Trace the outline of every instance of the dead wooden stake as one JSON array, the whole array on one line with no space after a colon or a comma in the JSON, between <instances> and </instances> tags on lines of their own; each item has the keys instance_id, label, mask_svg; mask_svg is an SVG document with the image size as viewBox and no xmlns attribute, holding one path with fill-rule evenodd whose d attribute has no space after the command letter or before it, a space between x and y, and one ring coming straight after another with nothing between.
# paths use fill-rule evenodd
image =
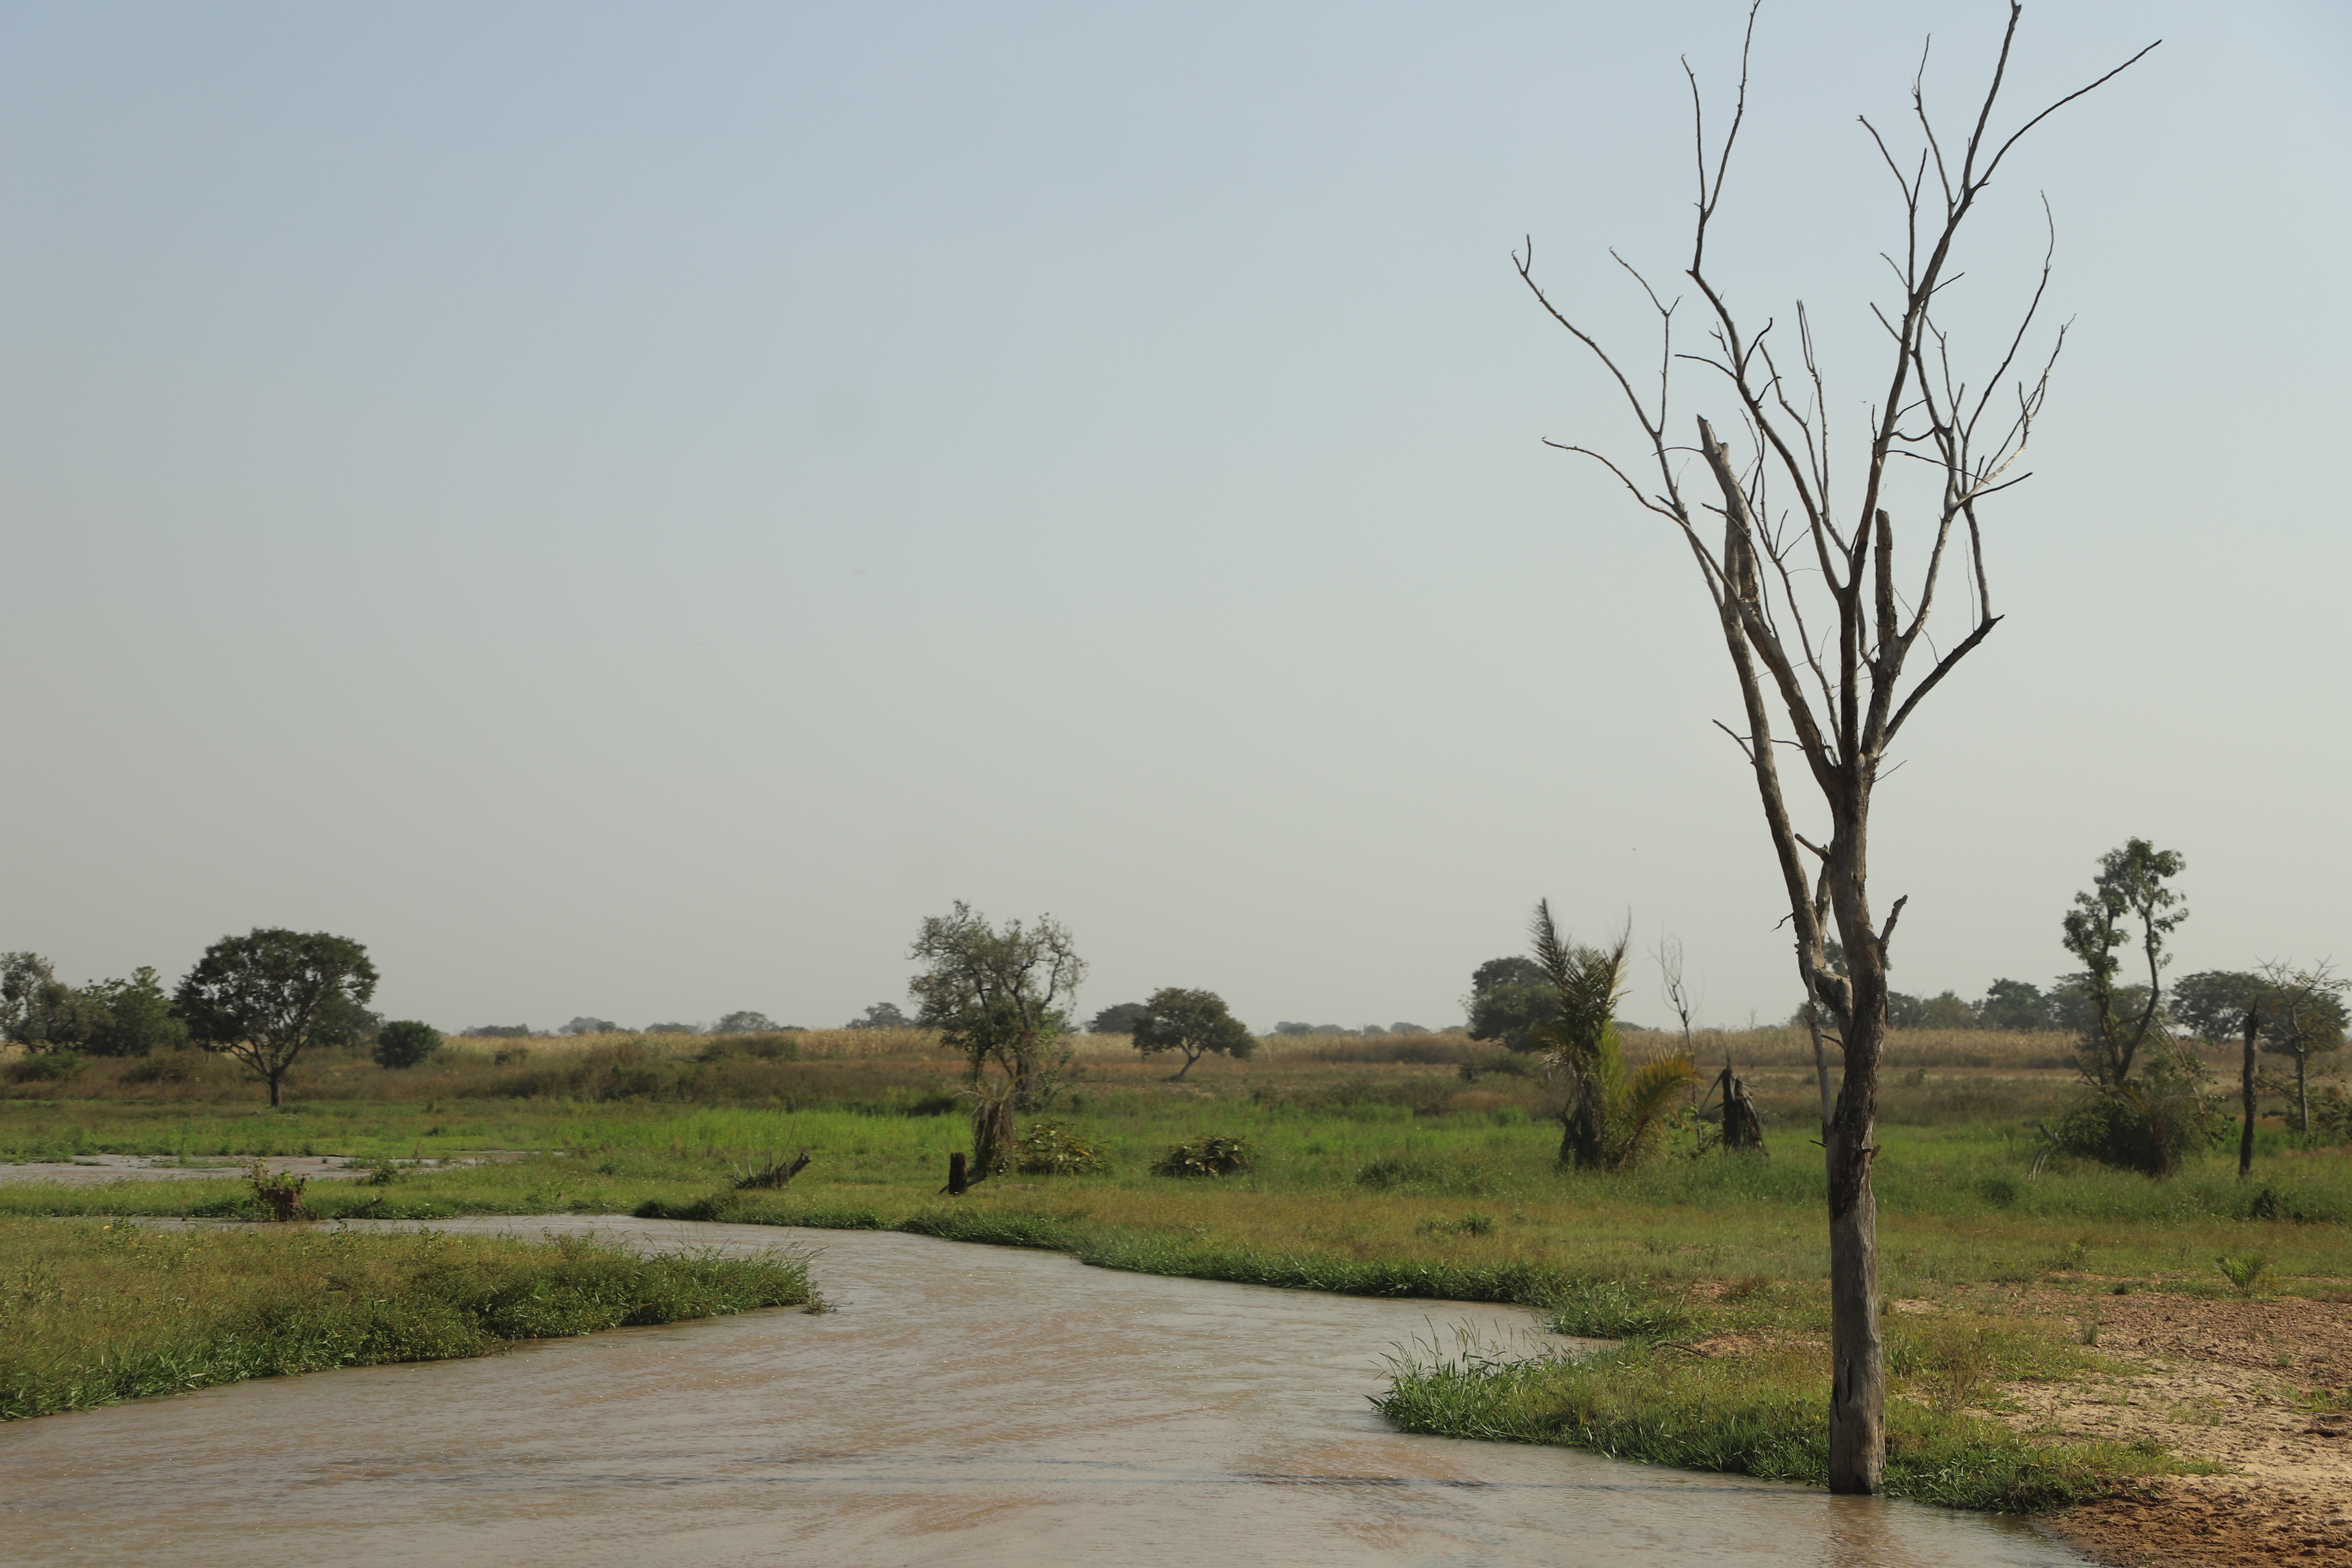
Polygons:
<instances>
[{"instance_id":1,"label":"dead wooden stake","mask_svg":"<svg viewBox=\"0 0 2352 1568\"><path fill-rule=\"evenodd\" d=\"M967 1172L967 1155L962 1152L951 1152L949 1156L949 1171L947 1191L950 1195L961 1195L967 1191L969 1184Z\"/></svg>"}]
</instances>

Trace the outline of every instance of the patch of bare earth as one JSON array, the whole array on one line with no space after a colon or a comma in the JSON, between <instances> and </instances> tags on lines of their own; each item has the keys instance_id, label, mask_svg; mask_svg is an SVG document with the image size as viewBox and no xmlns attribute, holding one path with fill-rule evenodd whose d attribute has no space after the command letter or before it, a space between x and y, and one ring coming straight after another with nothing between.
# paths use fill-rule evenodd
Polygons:
<instances>
[{"instance_id":1,"label":"patch of bare earth","mask_svg":"<svg viewBox=\"0 0 2352 1568\"><path fill-rule=\"evenodd\" d=\"M2021 1313L2064 1320L2078 1335L2096 1318L2097 1349L2126 1369L2104 1378L2064 1385L2017 1384L2008 1388L2016 1406L2002 1418L2031 1430L2126 1442L2150 1438L2182 1458L2212 1462L2229 1474L2159 1478L2126 1495L2063 1512L2045 1523L2053 1534L2100 1562L2132 1568L2263 1568L2274 1564L2352 1565L2352 1414L2345 1406L2352 1384L2352 1303L2289 1297L2216 1300L2147 1292L2087 1298L2053 1290L2032 1290L2015 1302Z\"/></svg>"}]
</instances>

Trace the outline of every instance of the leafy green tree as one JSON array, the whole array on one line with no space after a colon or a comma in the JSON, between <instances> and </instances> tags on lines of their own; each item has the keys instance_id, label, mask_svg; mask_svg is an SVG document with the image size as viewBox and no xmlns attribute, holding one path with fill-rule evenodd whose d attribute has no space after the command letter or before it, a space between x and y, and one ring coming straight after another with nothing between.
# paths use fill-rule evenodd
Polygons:
<instances>
[{"instance_id":1,"label":"leafy green tree","mask_svg":"<svg viewBox=\"0 0 2352 1568\"><path fill-rule=\"evenodd\" d=\"M1889 992L1889 1027L1896 1029L1969 1029L1979 1026L1976 1013L1969 1005L1949 990L1926 1000L1896 992Z\"/></svg>"},{"instance_id":2,"label":"leafy green tree","mask_svg":"<svg viewBox=\"0 0 2352 1568\"><path fill-rule=\"evenodd\" d=\"M910 1030L919 1026L915 1019L908 1016L893 1003L882 1002L867 1007L860 1018L851 1020L845 1026L850 1029L871 1030Z\"/></svg>"},{"instance_id":3,"label":"leafy green tree","mask_svg":"<svg viewBox=\"0 0 2352 1568\"><path fill-rule=\"evenodd\" d=\"M1471 1039L1497 1041L1513 1052L1536 1052L1549 1048L1537 1035L1560 1018L1560 1004L1552 983L1540 965L1525 956L1511 955L1486 961L1473 972L1473 991L1465 1001Z\"/></svg>"},{"instance_id":4,"label":"leafy green tree","mask_svg":"<svg viewBox=\"0 0 2352 1568\"><path fill-rule=\"evenodd\" d=\"M965 1054L971 1085L984 1099L1000 1092L1023 1112L1048 1104L1069 1051L1056 1043L1066 1022L1064 1010L1087 971L1066 929L1045 915L1030 925L1013 919L998 929L960 900L948 916L925 918L908 955L926 967L908 984L919 1006L918 1024L940 1030L943 1045ZM995 1091L982 1089L991 1066L1002 1076Z\"/></svg>"},{"instance_id":5,"label":"leafy green tree","mask_svg":"<svg viewBox=\"0 0 2352 1568\"><path fill-rule=\"evenodd\" d=\"M2171 1048L2164 1028L2162 970L2170 962L2165 945L2189 912L2168 884L2183 870L2183 857L2135 837L2101 858L2092 889L2078 894L2062 926L2064 946L2084 966L2075 984L2087 1016L2076 1048L2078 1067L2092 1095L2063 1118L2060 1137L2081 1152L2159 1176L2173 1173L2195 1142L2214 1128L2202 1064L2186 1051ZM2146 982L2128 987L2122 982L2123 952L2136 947Z\"/></svg>"},{"instance_id":6,"label":"leafy green tree","mask_svg":"<svg viewBox=\"0 0 2352 1568\"><path fill-rule=\"evenodd\" d=\"M1150 1011L1145 1003L1126 1003L1112 1005L1098 1012L1088 1024L1088 1032L1095 1034L1131 1034L1137 1023Z\"/></svg>"},{"instance_id":7,"label":"leafy green tree","mask_svg":"<svg viewBox=\"0 0 2352 1568\"><path fill-rule=\"evenodd\" d=\"M1559 936L1545 900L1538 907L1531 927L1537 961L1554 994L1558 1012L1552 1022L1536 1026L1535 1037L1549 1050L1548 1065L1563 1073L1569 1087L1559 1164L1583 1170L1622 1171L1637 1163L1654 1150L1664 1129L1675 1096L1696 1083L1698 1075L1687 1053L1664 1055L1630 1072L1622 1052L1612 1010L1622 997L1630 931L1609 950L1570 945Z\"/></svg>"},{"instance_id":8,"label":"leafy green tree","mask_svg":"<svg viewBox=\"0 0 2352 1568\"><path fill-rule=\"evenodd\" d=\"M570 1037L621 1032L620 1026L612 1021L587 1016L579 1016L571 1020L558 1030L559 1035ZM688 1027L684 1032L698 1032Z\"/></svg>"},{"instance_id":9,"label":"leafy green tree","mask_svg":"<svg viewBox=\"0 0 2352 1568\"><path fill-rule=\"evenodd\" d=\"M272 1107L281 1104L284 1077L305 1049L347 1037L353 1011L362 1012L377 984L377 973L362 943L331 934L258 927L244 937L225 937L208 948L175 992L174 1009L187 1024L192 1040L204 1049L233 1057L268 1084Z\"/></svg>"},{"instance_id":10,"label":"leafy green tree","mask_svg":"<svg viewBox=\"0 0 2352 1568\"><path fill-rule=\"evenodd\" d=\"M83 989L97 1012L84 1048L93 1055L113 1057L146 1057L157 1049L184 1047L188 1037L187 1025L177 1016L153 967L141 965L129 979L110 979Z\"/></svg>"},{"instance_id":11,"label":"leafy green tree","mask_svg":"<svg viewBox=\"0 0 2352 1568\"><path fill-rule=\"evenodd\" d=\"M421 1065L434 1055L443 1044L443 1036L430 1026L420 1021L402 1020L384 1023L376 1034L372 1051L373 1060L386 1068L404 1069Z\"/></svg>"},{"instance_id":12,"label":"leafy green tree","mask_svg":"<svg viewBox=\"0 0 2352 1568\"><path fill-rule=\"evenodd\" d=\"M35 1052L76 1050L86 1042L99 1021L100 1009L86 994L57 979L50 961L28 951L0 954L0 1037Z\"/></svg>"},{"instance_id":13,"label":"leafy green tree","mask_svg":"<svg viewBox=\"0 0 2352 1568\"><path fill-rule=\"evenodd\" d=\"M1995 979L1977 1010L1981 1027L2014 1031L2040 1031L2052 1027L2051 1004L2039 988L2032 984L2009 979Z\"/></svg>"},{"instance_id":14,"label":"leafy green tree","mask_svg":"<svg viewBox=\"0 0 2352 1568\"><path fill-rule=\"evenodd\" d=\"M746 1010L727 1013L711 1026L710 1033L718 1035L776 1033L781 1027L762 1012Z\"/></svg>"},{"instance_id":15,"label":"leafy green tree","mask_svg":"<svg viewBox=\"0 0 2352 1568\"><path fill-rule=\"evenodd\" d=\"M2211 1046L2227 1045L2241 1036L2246 1012L2257 1004L2269 987L2263 976L2247 972L2205 971L2180 978L2172 986L2167 1007L2174 1020Z\"/></svg>"},{"instance_id":16,"label":"leafy green tree","mask_svg":"<svg viewBox=\"0 0 2352 1568\"><path fill-rule=\"evenodd\" d=\"M1171 1050L1181 1052L1185 1063L1175 1076L1180 1081L1203 1055L1215 1053L1244 1060L1253 1053L1256 1042L1217 994L1197 989L1161 988L1151 994L1143 1016L1131 1029L1135 1047L1146 1058Z\"/></svg>"}]
</instances>

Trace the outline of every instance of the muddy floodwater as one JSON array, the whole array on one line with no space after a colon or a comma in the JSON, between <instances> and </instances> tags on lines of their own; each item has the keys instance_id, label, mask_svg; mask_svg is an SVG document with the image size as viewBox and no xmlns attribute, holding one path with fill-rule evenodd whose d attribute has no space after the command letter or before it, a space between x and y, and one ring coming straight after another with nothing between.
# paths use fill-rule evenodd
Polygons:
<instances>
[{"instance_id":1,"label":"muddy floodwater","mask_svg":"<svg viewBox=\"0 0 2352 1568\"><path fill-rule=\"evenodd\" d=\"M342 1370L0 1426L0 1563L206 1565L788 1565L1170 1563L1642 1565L1735 1563L1749 1568L1954 1568L2084 1562L2021 1522L1623 1464L1566 1450L1398 1436L1366 1404L1395 1344L1466 1323L1492 1341L1527 1333L1525 1313L1486 1306L1365 1300L1109 1272L1054 1255L893 1235L560 1217L453 1222L443 1228L524 1234L594 1232L653 1247L808 1248L832 1314L782 1310L527 1345L489 1360Z\"/></svg>"}]
</instances>

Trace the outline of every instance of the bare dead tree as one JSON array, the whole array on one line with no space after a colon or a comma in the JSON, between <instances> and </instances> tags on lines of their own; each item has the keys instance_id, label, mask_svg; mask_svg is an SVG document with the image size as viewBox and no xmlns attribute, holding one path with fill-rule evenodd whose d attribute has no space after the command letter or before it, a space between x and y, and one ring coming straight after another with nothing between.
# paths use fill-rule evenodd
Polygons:
<instances>
[{"instance_id":1,"label":"bare dead tree","mask_svg":"<svg viewBox=\"0 0 2352 1568\"><path fill-rule=\"evenodd\" d=\"M1652 956L1660 969L1662 994L1669 1007L1679 1020L1685 1055L1692 1055L1691 1019L1694 1010L1693 1000L1685 981L1684 947L1681 939L1662 934Z\"/></svg>"},{"instance_id":2,"label":"bare dead tree","mask_svg":"<svg viewBox=\"0 0 2352 1568\"><path fill-rule=\"evenodd\" d=\"M1788 900L1798 973L1820 1030L1842 1048L1843 1072L1832 1101L1827 1055L1817 1032L1831 1239L1832 1384L1829 1482L1835 1492L1876 1492L1883 1476L1885 1366L1879 1330L1872 1168L1878 1073L1887 1021L1887 952L1904 899L1875 921L1867 889L1867 837L1873 793L1889 749L1919 705L1995 627L1979 515L1987 500L2027 477L2015 469L2043 405L2064 327L2030 352L2051 269L2049 249L2014 330L1994 344L1988 373L1969 380L1935 307L1955 280L1954 243L2014 147L2048 117L2143 58L2147 49L2000 135L1992 125L2022 10L2013 2L1990 79L1961 140L1939 133L1925 105L1924 58L1909 96L1920 139L1916 157L1901 156L1867 118L1861 122L1899 193L1905 232L1885 258L1900 290L1900 304L1870 306L1887 344L1885 379L1855 454L1860 483L1850 510L1833 499L1831 399L1811 320L1801 301L1795 311L1795 367L1783 374L1770 321L1751 331L1710 266L1708 247L1745 112L1756 9L1751 7L1734 112L1718 146L1710 146L1697 78L1688 66L1697 161L1697 204L1687 279L1698 294L1708 347L1694 354L1677 351L1675 300L1621 259L1656 312L1661 331L1654 395L1536 282L1532 240L1513 262L1544 310L1599 360L1639 424L1658 488L1646 489L1622 463L1581 443L1547 443L1596 460L1685 541L1713 605L1744 704L1745 732L1732 731L1752 771ZM1964 582L1968 629L1923 671L1913 667L1948 563ZM1725 411L1696 418L1696 447L1670 436L1678 371L1703 366ZM1897 586L1894 489L1926 495L1912 533L1918 563L1908 592ZM1783 751L1817 792L1828 832L1801 833L1782 784ZM1684 454L1701 458L1717 500L1685 494ZM1825 956L1833 921L1849 973L1832 973ZM1896 486L1897 465L1916 464L1924 486ZM1721 519L1720 542L1701 527L1702 512Z\"/></svg>"}]
</instances>

